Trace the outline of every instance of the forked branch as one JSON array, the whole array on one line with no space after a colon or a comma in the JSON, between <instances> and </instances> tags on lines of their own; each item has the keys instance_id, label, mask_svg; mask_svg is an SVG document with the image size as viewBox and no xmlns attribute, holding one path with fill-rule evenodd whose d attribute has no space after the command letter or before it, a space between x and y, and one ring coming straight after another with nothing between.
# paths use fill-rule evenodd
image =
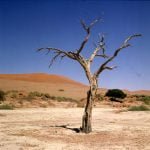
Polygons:
<instances>
[{"instance_id":1,"label":"forked branch","mask_svg":"<svg viewBox=\"0 0 150 150\"><path fill-rule=\"evenodd\" d=\"M51 52L53 53L53 56L51 60L50 61L49 67L51 67L54 62L58 57L62 59L65 57L66 57L76 60L75 53L71 52L68 52L64 50L55 48L51 48L47 47L49 48L41 48L36 51L38 51L47 50L47 54Z\"/></svg>"},{"instance_id":2,"label":"forked branch","mask_svg":"<svg viewBox=\"0 0 150 150\"><path fill-rule=\"evenodd\" d=\"M80 48L77 50L77 52L78 56L83 49L85 45L88 41L90 36L91 28L100 20L98 19L95 20L91 23L90 24L88 27L83 20L81 20L81 24L83 28L86 32L86 35L84 39L81 44Z\"/></svg>"},{"instance_id":3,"label":"forked branch","mask_svg":"<svg viewBox=\"0 0 150 150\"><path fill-rule=\"evenodd\" d=\"M114 70L112 69L117 68L117 66L113 66L109 67L110 66L105 66L104 69L110 70Z\"/></svg>"},{"instance_id":4,"label":"forked branch","mask_svg":"<svg viewBox=\"0 0 150 150\"><path fill-rule=\"evenodd\" d=\"M95 77L98 77L101 72L106 69L113 70L111 69L115 68L117 67L112 67L114 68L105 66L110 62L116 57L117 57L118 53L123 49L128 47L131 46L128 42L133 38L141 36L141 34L135 34L130 36L129 36L119 48L115 50L114 54L109 58L101 65L100 66L96 72L94 74Z\"/></svg>"},{"instance_id":5,"label":"forked branch","mask_svg":"<svg viewBox=\"0 0 150 150\"><path fill-rule=\"evenodd\" d=\"M95 56L104 57L102 58L107 58L107 56L105 54L105 49L104 45L105 47L104 36L103 34L99 39L99 41L97 45L95 43L96 47L95 50L94 50L89 59L88 62L91 63L95 57ZM97 53L101 50L103 51L103 55L102 53L101 55Z\"/></svg>"},{"instance_id":6,"label":"forked branch","mask_svg":"<svg viewBox=\"0 0 150 150\"><path fill-rule=\"evenodd\" d=\"M86 32L86 36L82 43L81 44L80 48L75 52L71 51L68 52L68 51L56 48L49 47L47 48L41 48L36 51L38 51L47 50L47 54L51 52L52 54L53 52L53 57L51 59L49 67L50 66L51 66L57 58L59 58L64 59L62 58L67 57L77 61L84 67L85 66L85 62L86 62L85 58L81 56L80 52L82 51L86 43L87 43L90 36L90 31L91 29L95 24L96 23L100 20L98 19L94 20L93 22L91 22L89 26L86 25L83 20L81 20L81 24L83 28Z\"/></svg>"}]
</instances>

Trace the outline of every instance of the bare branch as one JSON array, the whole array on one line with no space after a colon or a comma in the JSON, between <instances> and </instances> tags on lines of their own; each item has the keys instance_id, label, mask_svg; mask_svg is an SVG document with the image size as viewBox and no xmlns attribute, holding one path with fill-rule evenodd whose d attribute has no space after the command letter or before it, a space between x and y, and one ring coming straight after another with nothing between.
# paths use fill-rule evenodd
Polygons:
<instances>
[{"instance_id":1,"label":"bare branch","mask_svg":"<svg viewBox=\"0 0 150 150\"><path fill-rule=\"evenodd\" d=\"M98 57L108 58L110 57L104 54L100 55L100 54L95 55Z\"/></svg>"},{"instance_id":2,"label":"bare branch","mask_svg":"<svg viewBox=\"0 0 150 150\"><path fill-rule=\"evenodd\" d=\"M90 31L91 29L94 25L96 23L100 20L97 19L93 21L93 23L92 21L88 27L83 20L81 20L81 24L83 28L86 32L86 36L81 44L80 48L77 50L77 52L78 56L83 49L85 45L88 41L90 36Z\"/></svg>"},{"instance_id":3,"label":"bare branch","mask_svg":"<svg viewBox=\"0 0 150 150\"><path fill-rule=\"evenodd\" d=\"M68 54L71 53L64 50L61 49L48 47L49 48L41 48L36 51L47 50L48 52L59 53L66 55L70 55Z\"/></svg>"},{"instance_id":4,"label":"bare branch","mask_svg":"<svg viewBox=\"0 0 150 150\"><path fill-rule=\"evenodd\" d=\"M100 19L99 17L98 19L96 19L92 22L90 23L89 28L93 27Z\"/></svg>"},{"instance_id":5,"label":"bare branch","mask_svg":"<svg viewBox=\"0 0 150 150\"><path fill-rule=\"evenodd\" d=\"M130 44L128 43L132 38L141 36L141 34L135 34L130 36L124 41L124 44L123 42L122 46L117 49L116 50L112 56L104 62L94 74L94 76L98 77L101 72L105 69L107 69L109 68L105 66L114 59L122 49L126 48L130 46Z\"/></svg>"},{"instance_id":6,"label":"bare branch","mask_svg":"<svg viewBox=\"0 0 150 150\"><path fill-rule=\"evenodd\" d=\"M54 62L61 54L62 53L57 53L51 60L49 65L49 69L51 67Z\"/></svg>"},{"instance_id":7,"label":"bare branch","mask_svg":"<svg viewBox=\"0 0 150 150\"><path fill-rule=\"evenodd\" d=\"M80 22L84 30L87 31L87 27L88 28L83 20L80 21Z\"/></svg>"},{"instance_id":8,"label":"bare branch","mask_svg":"<svg viewBox=\"0 0 150 150\"><path fill-rule=\"evenodd\" d=\"M87 34L85 38L81 44L80 48L77 50L77 54L79 54L82 50L87 42L90 36L90 28L86 26L86 25L82 20L81 22L82 26L86 32L86 34Z\"/></svg>"},{"instance_id":9,"label":"bare branch","mask_svg":"<svg viewBox=\"0 0 150 150\"><path fill-rule=\"evenodd\" d=\"M60 57L62 59L65 57L67 57L71 59L75 60L82 66L85 71L87 77L90 82L90 77L92 76L90 70L90 68L88 68L87 62L86 60L81 54L79 55L76 53L70 51L70 52L65 51L61 49L53 48L49 48L50 47L46 48L41 48L36 51L48 50L48 52L51 52L55 55L51 58L49 66L50 68L56 60L56 59Z\"/></svg>"},{"instance_id":10,"label":"bare branch","mask_svg":"<svg viewBox=\"0 0 150 150\"><path fill-rule=\"evenodd\" d=\"M104 58L108 57L104 54L105 50L105 47L104 49L105 44L104 40L104 36L103 34L100 38L99 36L99 41L97 46L95 43L96 47L94 51L90 57L88 61L90 62L88 63L92 62L95 57L95 56L99 56ZM98 52L101 50L103 50L103 55L98 55Z\"/></svg>"},{"instance_id":11,"label":"bare branch","mask_svg":"<svg viewBox=\"0 0 150 150\"><path fill-rule=\"evenodd\" d=\"M129 40L130 41L132 38L142 36L141 34L135 34L129 37L125 40L124 44L127 44Z\"/></svg>"},{"instance_id":12,"label":"bare branch","mask_svg":"<svg viewBox=\"0 0 150 150\"><path fill-rule=\"evenodd\" d=\"M96 47L98 48L95 48L94 52L93 52L88 61L89 63L92 62L95 57L100 49L100 47Z\"/></svg>"},{"instance_id":13,"label":"bare branch","mask_svg":"<svg viewBox=\"0 0 150 150\"><path fill-rule=\"evenodd\" d=\"M66 55L65 54L61 56L61 61Z\"/></svg>"},{"instance_id":14,"label":"bare branch","mask_svg":"<svg viewBox=\"0 0 150 150\"><path fill-rule=\"evenodd\" d=\"M104 33L101 37L99 33L99 43L98 41L99 48L100 46L103 52L103 56L105 53L105 46L104 37L105 39L104 35Z\"/></svg>"},{"instance_id":15,"label":"bare branch","mask_svg":"<svg viewBox=\"0 0 150 150\"><path fill-rule=\"evenodd\" d=\"M49 48L41 48L36 51L38 51L47 50L48 52L46 54L50 53L51 51L54 55L51 60L50 63L49 67L51 67L55 60L59 57L62 59L65 57L66 57L76 60L75 54L76 56L76 54L72 52L68 52L64 50L56 48L51 48L47 47Z\"/></svg>"},{"instance_id":16,"label":"bare branch","mask_svg":"<svg viewBox=\"0 0 150 150\"><path fill-rule=\"evenodd\" d=\"M61 49L49 47L45 48L39 48L37 51L45 50L57 52L67 53L67 51Z\"/></svg>"},{"instance_id":17,"label":"bare branch","mask_svg":"<svg viewBox=\"0 0 150 150\"><path fill-rule=\"evenodd\" d=\"M43 50L45 48L39 48L38 50L37 48L37 52Z\"/></svg>"},{"instance_id":18,"label":"bare branch","mask_svg":"<svg viewBox=\"0 0 150 150\"><path fill-rule=\"evenodd\" d=\"M105 66L104 69L111 70L115 69L116 67L117 69L117 66L113 66L111 67Z\"/></svg>"}]
</instances>

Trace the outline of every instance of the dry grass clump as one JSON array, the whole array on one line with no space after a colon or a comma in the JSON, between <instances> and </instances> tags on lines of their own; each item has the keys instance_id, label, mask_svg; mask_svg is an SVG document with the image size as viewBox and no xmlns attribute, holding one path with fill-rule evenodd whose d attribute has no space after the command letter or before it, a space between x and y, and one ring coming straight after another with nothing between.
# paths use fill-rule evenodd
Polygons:
<instances>
[{"instance_id":1,"label":"dry grass clump","mask_svg":"<svg viewBox=\"0 0 150 150\"><path fill-rule=\"evenodd\" d=\"M131 102L136 104L133 106L131 106L127 109L130 111L150 111L150 105L149 107L150 103L150 96L144 95L132 95L129 97L135 100ZM138 105L136 105L137 102Z\"/></svg>"},{"instance_id":2,"label":"dry grass clump","mask_svg":"<svg viewBox=\"0 0 150 150\"><path fill-rule=\"evenodd\" d=\"M52 96L48 93L42 93L35 91L34 92L30 92L25 99L30 100L34 99L39 98L42 100L55 100L59 102L73 102L77 103L77 100L71 98L58 96Z\"/></svg>"},{"instance_id":3,"label":"dry grass clump","mask_svg":"<svg viewBox=\"0 0 150 150\"><path fill-rule=\"evenodd\" d=\"M150 107L149 109L148 107L144 105L139 105L141 106L133 106L128 108L129 111L150 111Z\"/></svg>"},{"instance_id":4,"label":"dry grass clump","mask_svg":"<svg viewBox=\"0 0 150 150\"><path fill-rule=\"evenodd\" d=\"M29 93L26 98L27 99L34 99L36 97L41 97L43 95L39 92L35 91L33 92L29 92Z\"/></svg>"},{"instance_id":5,"label":"dry grass clump","mask_svg":"<svg viewBox=\"0 0 150 150\"><path fill-rule=\"evenodd\" d=\"M17 99L19 94L19 91L15 90L10 90L6 92L6 96L14 99Z\"/></svg>"},{"instance_id":6,"label":"dry grass clump","mask_svg":"<svg viewBox=\"0 0 150 150\"><path fill-rule=\"evenodd\" d=\"M13 105L3 104L1 105L0 106L0 110L13 110L14 108L14 106Z\"/></svg>"}]
</instances>

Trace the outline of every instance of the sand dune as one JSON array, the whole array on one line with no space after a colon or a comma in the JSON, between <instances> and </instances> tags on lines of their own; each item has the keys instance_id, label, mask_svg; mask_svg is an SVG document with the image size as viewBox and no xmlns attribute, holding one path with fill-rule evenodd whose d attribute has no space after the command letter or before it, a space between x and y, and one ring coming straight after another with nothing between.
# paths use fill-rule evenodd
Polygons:
<instances>
[{"instance_id":1,"label":"sand dune","mask_svg":"<svg viewBox=\"0 0 150 150\"><path fill-rule=\"evenodd\" d=\"M57 83L61 84L63 83L72 84L79 85L83 86L84 85L80 83L70 79L66 77L52 74L37 73L34 73L30 74L0 74L0 79L4 79L15 80L23 81L38 82L53 83Z\"/></svg>"},{"instance_id":2,"label":"sand dune","mask_svg":"<svg viewBox=\"0 0 150 150\"><path fill-rule=\"evenodd\" d=\"M82 99L80 98L86 97L86 93L89 87L81 83L77 82L65 77L56 75L52 75L40 73L34 73L32 74L0 74L0 89L5 91L12 90L25 91L29 92L33 91L37 91L45 93L49 93L50 95L61 96L69 97L77 99ZM60 89L62 89L65 91L60 91Z\"/></svg>"}]
</instances>

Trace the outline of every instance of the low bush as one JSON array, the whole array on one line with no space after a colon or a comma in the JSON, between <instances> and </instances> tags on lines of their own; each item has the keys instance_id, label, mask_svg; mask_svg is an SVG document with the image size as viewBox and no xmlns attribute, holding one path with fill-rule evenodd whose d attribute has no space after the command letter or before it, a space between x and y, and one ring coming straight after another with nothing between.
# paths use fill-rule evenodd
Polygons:
<instances>
[{"instance_id":1,"label":"low bush","mask_svg":"<svg viewBox=\"0 0 150 150\"><path fill-rule=\"evenodd\" d=\"M43 93L42 99L45 100L49 99L59 101L59 102L66 101L71 102L75 102L77 101L71 98L66 97L62 97L58 96L59 97L55 96L52 96L47 93L45 93L44 95Z\"/></svg>"},{"instance_id":2,"label":"low bush","mask_svg":"<svg viewBox=\"0 0 150 150\"><path fill-rule=\"evenodd\" d=\"M32 92L29 94L33 94L32 95L37 97L41 97L43 94L37 91Z\"/></svg>"},{"instance_id":3,"label":"low bush","mask_svg":"<svg viewBox=\"0 0 150 150\"><path fill-rule=\"evenodd\" d=\"M105 96L116 98L121 98L122 99L126 97L127 96L122 90L118 89L110 89L106 92Z\"/></svg>"},{"instance_id":4,"label":"low bush","mask_svg":"<svg viewBox=\"0 0 150 150\"><path fill-rule=\"evenodd\" d=\"M41 96L42 100L46 100L51 99L56 97L52 96L51 96L47 93L42 93L42 98Z\"/></svg>"},{"instance_id":5,"label":"low bush","mask_svg":"<svg viewBox=\"0 0 150 150\"><path fill-rule=\"evenodd\" d=\"M55 96L50 96L50 99L55 100L58 98Z\"/></svg>"},{"instance_id":6,"label":"low bush","mask_svg":"<svg viewBox=\"0 0 150 150\"><path fill-rule=\"evenodd\" d=\"M56 100L60 102L66 101L67 102L75 102L76 104L77 101L71 98L65 97L55 97L55 101Z\"/></svg>"},{"instance_id":7,"label":"low bush","mask_svg":"<svg viewBox=\"0 0 150 150\"><path fill-rule=\"evenodd\" d=\"M5 92L1 90L0 91L0 101L4 101L5 99Z\"/></svg>"},{"instance_id":8,"label":"low bush","mask_svg":"<svg viewBox=\"0 0 150 150\"><path fill-rule=\"evenodd\" d=\"M51 98L51 97L48 93L44 93L43 95L42 93L42 97L47 98Z\"/></svg>"},{"instance_id":9,"label":"low bush","mask_svg":"<svg viewBox=\"0 0 150 150\"><path fill-rule=\"evenodd\" d=\"M128 109L130 111L150 111L150 108L147 107L143 105L139 105L141 106L133 106Z\"/></svg>"},{"instance_id":10,"label":"low bush","mask_svg":"<svg viewBox=\"0 0 150 150\"><path fill-rule=\"evenodd\" d=\"M104 100L104 98L101 94L97 94L96 97L97 100L102 101Z\"/></svg>"},{"instance_id":11,"label":"low bush","mask_svg":"<svg viewBox=\"0 0 150 150\"><path fill-rule=\"evenodd\" d=\"M6 95L12 93L18 93L18 91L16 90L10 90L6 92Z\"/></svg>"},{"instance_id":12,"label":"low bush","mask_svg":"<svg viewBox=\"0 0 150 150\"><path fill-rule=\"evenodd\" d=\"M30 92L26 98L24 99L31 100L35 98L35 96Z\"/></svg>"},{"instance_id":13,"label":"low bush","mask_svg":"<svg viewBox=\"0 0 150 150\"><path fill-rule=\"evenodd\" d=\"M14 106L6 104L2 104L4 105L0 105L0 110L13 110L14 108Z\"/></svg>"},{"instance_id":14,"label":"low bush","mask_svg":"<svg viewBox=\"0 0 150 150\"><path fill-rule=\"evenodd\" d=\"M17 98L17 94L16 93L12 93L11 98L14 98L12 99Z\"/></svg>"},{"instance_id":15,"label":"low bush","mask_svg":"<svg viewBox=\"0 0 150 150\"><path fill-rule=\"evenodd\" d=\"M64 92L64 89L59 89L60 92Z\"/></svg>"},{"instance_id":16,"label":"low bush","mask_svg":"<svg viewBox=\"0 0 150 150\"><path fill-rule=\"evenodd\" d=\"M30 92L26 98L29 99L34 99L36 97L41 97L43 94L39 92L35 91L34 92Z\"/></svg>"}]
</instances>

